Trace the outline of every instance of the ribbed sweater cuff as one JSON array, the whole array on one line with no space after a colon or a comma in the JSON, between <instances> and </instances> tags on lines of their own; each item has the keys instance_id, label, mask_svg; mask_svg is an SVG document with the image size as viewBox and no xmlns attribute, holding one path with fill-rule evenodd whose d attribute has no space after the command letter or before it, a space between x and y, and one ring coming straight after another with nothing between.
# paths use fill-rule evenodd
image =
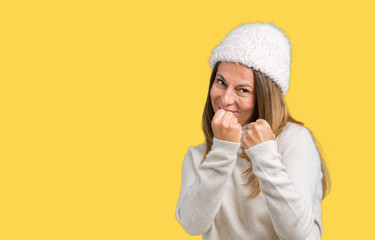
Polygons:
<instances>
[{"instance_id":1,"label":"ribbed sweater cuff","mask_svg":"<svg viewBox=\"0 0 375 240\"><path fill-rule=\"evenodd\" d=\"M266 157L272 155L277 152L278 152L277 147L276 141L274 140L269 140L256 145L250 148L245 150L245 151L250 158L251 158L253 162L254 160L258 162L267 162L267 161L271 160Z\"/></svg>"},{"instance_id":2,"label":"ribbed sweater cuff","mask_svg":"<svg viewBox=\"0 0 375 240\"><path fill-rule=\"evenodd\" d=\"M231 142L218 139L214 137L213 140L213 144L211 148L211 150L214 150L222 152L237 153L238 150L241 145L241 143Z\"/></svg>"}]
</instances>

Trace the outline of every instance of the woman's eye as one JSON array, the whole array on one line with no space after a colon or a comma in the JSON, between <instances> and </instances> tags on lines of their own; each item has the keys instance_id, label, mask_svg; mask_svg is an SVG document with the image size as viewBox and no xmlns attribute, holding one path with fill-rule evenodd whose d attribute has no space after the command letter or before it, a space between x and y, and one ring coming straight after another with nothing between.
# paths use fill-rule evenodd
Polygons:
<instances>
[{"instance_id":1,"label":"woman's eye","mask_svg":"<svg viewBox=\"0 0 375 240\"><path fill-rule=\"evenodd\" d=\"M221 85L225 85L224 81L220 80L221 79L217 79L217 82Z\"/></svg>"},{"instance_id":2,"label":"woman's eye","mask_svg":"<svg viewBox=\"0 0 375 240\"><path fill-rule=\"evenodd\" d=\"M226 83L222 80L220 79L216 79L217 84L222 87L226 87Z\"/></svg>"},{"instance_id":3,"label":"woman's eye","mask_svg":"<svg viewBox=\"0 0 375 240\"><path fill-rule=\"evenodd\" d=\"M239 89L240 92L245 93L250 92L246 89Z\"/></svg>"}]
</instances>

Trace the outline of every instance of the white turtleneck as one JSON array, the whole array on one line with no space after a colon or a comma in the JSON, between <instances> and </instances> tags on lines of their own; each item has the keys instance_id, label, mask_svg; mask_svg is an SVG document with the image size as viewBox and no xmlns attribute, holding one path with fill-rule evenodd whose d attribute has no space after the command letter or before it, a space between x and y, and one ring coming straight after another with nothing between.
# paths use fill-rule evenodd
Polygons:
<instances>
[{"instance_id":1,"label":"white turtleneck","mask_svg":"<svg viewBox=\"0 0 375 240\"><path fill-rule=\"evenodd\" d=\"M237 158L237 154L241 152L239 143L224 141L214 138L211 150L207 155L205 161L201 164L205 151L205 143L194 147L190 147L183 162L182 171L182 185L175 215L177 219L188 234L193 235L203 235L203 240L260 240L274 240L278 239L289 240L314 240L321 239L322 234L321 213L322 186L321 182L322 176L319 154L310 132L304 127L289 121L277 138L254 146L245 151L252 161L254 174L258 176L261 192L256 198L248 199L250 189L241 185L247 182L247 176L241 174L250 167L246 159ZM247 125L243 127L243 132L247 127Z\"/></svg>"}]
</instances>

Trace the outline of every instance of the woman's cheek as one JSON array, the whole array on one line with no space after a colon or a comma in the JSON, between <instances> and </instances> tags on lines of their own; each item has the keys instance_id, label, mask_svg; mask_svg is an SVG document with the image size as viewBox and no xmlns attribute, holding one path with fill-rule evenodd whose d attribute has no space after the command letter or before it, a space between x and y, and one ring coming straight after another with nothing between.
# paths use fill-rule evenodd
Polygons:
<instances>
[{"instance_id":1,"label":"woman's cheek","mask_svg":"<svg viewBox=\"0 0 375 240\"><path fill-rule=\"evenodd\" d=\"M217 108L215 103L215 99L211 97L211 104L213 109L215 113L217 112Z\"/></svg>"}]
</instances>

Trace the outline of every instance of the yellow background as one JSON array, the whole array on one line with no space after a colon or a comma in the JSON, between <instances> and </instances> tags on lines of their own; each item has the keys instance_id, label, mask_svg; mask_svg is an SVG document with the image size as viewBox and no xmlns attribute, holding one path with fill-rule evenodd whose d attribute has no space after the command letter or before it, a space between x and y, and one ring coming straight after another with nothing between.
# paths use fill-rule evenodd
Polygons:
<instances>
[{"instance_id":1,"label":"yellow background","mask_svg":"<svg viewBox=\"0 0 375 240\"><path fill-rule=\"evenodd\" d=\"M290 88L286 98L291 114L311 129L321 143L332 177L332 191L322 203L323 239L375 239L374 224L374 130L374 6L368 1L320 1L132 1L1 1L0 6L0 186L0 239L201 239L201 236L188 236L174 217L181 181L181 165L188 147L204 142L200 125L210 72L208 62L212 49L234 28L242 23L258 21L275 23L288 34L293 46Z\"/></svg>"}]
</instances>

